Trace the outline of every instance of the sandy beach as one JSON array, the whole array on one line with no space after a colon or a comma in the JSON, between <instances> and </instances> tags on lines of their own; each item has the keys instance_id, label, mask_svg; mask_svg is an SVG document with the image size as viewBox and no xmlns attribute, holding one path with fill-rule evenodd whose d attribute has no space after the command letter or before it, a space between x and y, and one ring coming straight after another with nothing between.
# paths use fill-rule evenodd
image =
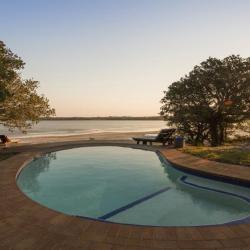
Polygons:
<instances>
[{"instance_id":1,"label":"sandy beach","mask_svg":"<svg viewBox=\"0 0 250 250\"><path fill-rule=\"evenodd\" d=\"M9 144L9 146L15 145L32 144L40 144L47 143L60 142L81 141L81 140L85 141L104 140L121 140L132 141L132 137L142 136L146 134L155 134L159 132L157 131L151 131L145 132L112 132L92 133L85 134L66 136L49 136L33 137L29 137L18 139L18 143L13 144Z\"/></svg>"}]
</instances>

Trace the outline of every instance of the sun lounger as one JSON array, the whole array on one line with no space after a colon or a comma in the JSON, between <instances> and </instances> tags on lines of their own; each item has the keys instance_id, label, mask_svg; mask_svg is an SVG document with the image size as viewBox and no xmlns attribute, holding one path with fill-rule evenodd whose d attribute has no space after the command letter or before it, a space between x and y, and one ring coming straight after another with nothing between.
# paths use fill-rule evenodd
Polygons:
<instances>
[{"instance_id":1,"label":"sun lounger","mask_svg":"<svg viewBox=\"0 0 250 250\"><path fill-rule=\"evenodd\" d=\"M5 135L0 135L0 142L5 145L8 143L18 143L18 141L16 140L11 140Z\"/></svg>"},{"instance_id":2,"label":"sun lounger","mask_svg":"<svg viewBox=\"0 0 250 250\"><path fill-rule=\"evenodd\" d=\"M163 145L167 144L165 143L172 144L174 139L173 136L173 135L176 130L177 129L162 129L158 134L154 136L152 135L140 137L134 137L133 140L135 140L137 143L138 145L141 142L146 145L147 145L147 142L149 142L151 146L153 142L158 142L163 144Z\"/></svg>"},{"instance_id":3,"label":"sun lounger","mask_svg":"<svg viewBox=\"0 0 250 250\"><path fill-rule=\"evenodd\" d=\"M11 140L5 135L0 135L0 138L1 142L5 144L6 143L11 142Z\"/></svg>"}]
</instances>

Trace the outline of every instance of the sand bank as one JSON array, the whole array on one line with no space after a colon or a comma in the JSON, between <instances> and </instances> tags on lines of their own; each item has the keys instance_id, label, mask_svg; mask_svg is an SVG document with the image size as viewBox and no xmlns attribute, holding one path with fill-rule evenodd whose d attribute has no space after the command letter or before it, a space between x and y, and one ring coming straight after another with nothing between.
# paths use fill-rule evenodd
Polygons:
<instances>
[{"instance_id":1,"label":"sand bank","mask_svg":"<svg viewBox=\"0 0 250 250\"><path fill-rule=\"evenodd\" d=\"M19 144L36 144L56 142L67 142L71 141L90 140L132 140L132 137L141 136L145 135L146 134L155 134L159 131L152 131L148 132L111 132L93 133L76 135L66 136L53 136L35 137L31 137L23 138L19 139L18 145Z\"/></svg>"}]
</instances>

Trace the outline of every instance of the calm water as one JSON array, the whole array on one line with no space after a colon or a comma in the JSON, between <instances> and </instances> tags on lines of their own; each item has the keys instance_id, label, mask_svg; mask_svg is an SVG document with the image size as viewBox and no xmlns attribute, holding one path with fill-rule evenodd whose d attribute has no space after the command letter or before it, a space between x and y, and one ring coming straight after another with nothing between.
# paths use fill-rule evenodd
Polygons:
<instances>
[{"instance_id":1,"label":"calm water","mask_svg":"<svg viewBox=\"0 0 250 250\"><path fill-rule=\"evenodd\" d=\"M75 121L42 121L38 124L34 126L31 130L29 130L27 134L23 134L18 131L15 131L12 133L2 126L0 126L0 133L9 135L11 137L21 138L26 137L52 136L69 135L73 135L90 133L109 132L124 132L149 131L153 131L158 130L165 127L165 123L162 121L148 121L118 120L114 121L102 120L95 120L97 121L91 120L88 121L78 120Z\"/></svg>"},{"instance_id":2,"label":"calm water","mask_svg":"<svg viewBox=\"0 0 250 250\"><path fill-rule=\"evenodd\" d=\"M226 223L250 216L250 189L214 181L186 174L175 169L154 152L128 148L105 146L107 147L87 147L71 149L49 154L35 160L28 165L20 174L17 180L18 187L32 199L48 207L61 212L72 215L85 216L114 222L145 225L182 226L215 224ZM184 181L183 176L186 176Z\"/></svg>"}]
</instances>

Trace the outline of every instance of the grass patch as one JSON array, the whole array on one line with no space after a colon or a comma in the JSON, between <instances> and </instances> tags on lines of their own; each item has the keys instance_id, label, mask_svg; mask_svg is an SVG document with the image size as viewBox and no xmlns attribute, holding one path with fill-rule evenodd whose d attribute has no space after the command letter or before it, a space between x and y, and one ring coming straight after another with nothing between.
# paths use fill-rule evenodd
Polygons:
<instances>
[{"instance_id":1,"label":"grass patch","mask_svg":"<svg viewBox=\"0 0 250 250\"><path fill-rule=\"evenodd\" d=\"M185 153L189 153L195 156L196 156L210 160L212 160L226 163L237 164L241 165L250 166L250 148L248 147L232 146L210 147L204 147L206 146L198 147L192 146L188 146L180 150Z\"/></svg>"},{"instance_id":2,"label":"grass patch","mask_svg":"<svg viewBox=\"0 0 250 250\"><path fill-rule=\"evenodd\" d=\"M7 159L17 154L16 152L3 152L5 153L1 152L0 155L0 161Z\"/></svg>"}]
</instances>

